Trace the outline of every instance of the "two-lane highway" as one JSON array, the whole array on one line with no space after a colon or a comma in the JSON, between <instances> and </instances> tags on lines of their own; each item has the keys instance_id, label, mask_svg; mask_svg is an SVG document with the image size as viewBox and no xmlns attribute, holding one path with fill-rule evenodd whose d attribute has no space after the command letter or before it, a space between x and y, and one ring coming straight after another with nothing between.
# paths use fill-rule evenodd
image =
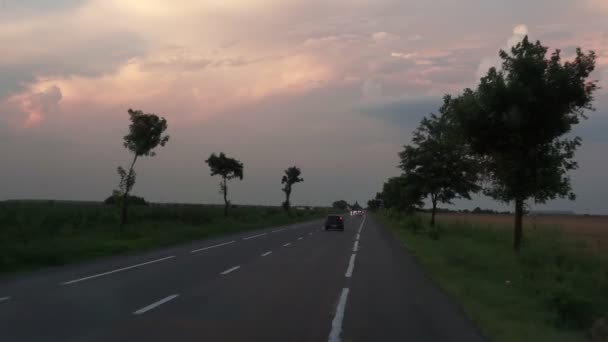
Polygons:
<instances>
[{"instance_id":1,"label":"two-lane highway","mask_svg":"<svg viewBox=\"0 0 608 342\"><path fill-rule=\"evenodd\" d=\"M315 341L481 341L478 333L462 314L428 279L396 242L370 218L346 217L345 232L322 230L322 221L272 228L125 257L117 257L86 264L38 272L0 280L0 339L9 341Z\"/></svg>"}]
</instances>

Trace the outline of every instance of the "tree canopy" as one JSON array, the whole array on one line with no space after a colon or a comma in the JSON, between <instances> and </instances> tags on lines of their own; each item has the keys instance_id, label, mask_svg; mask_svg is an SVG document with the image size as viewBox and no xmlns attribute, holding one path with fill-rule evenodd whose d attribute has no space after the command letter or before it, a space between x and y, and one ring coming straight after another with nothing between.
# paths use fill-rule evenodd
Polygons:
<instances>
[{"instance_id":1,"label":"tree canopy","mask_svg":"<svg viewBox=\"0 0 608 342\"><path fill-rule=\"evenodd\" d=\"M281 184L285 184L282 190L286 194L286 199L282 206L289 212L290 206L290 197L292 190L292 186L297 183L305 181L300 176L302 171L296 166L291 166L285 170L285 174L282 177Z\"/></svg>"},{"instance_id":2,"label":"tree canopy","mask_svg":"<svg viewBox=\"0 0 608 342\"><path fill-rule=\"evenodd\" d=\"M560 50L556 50L547 57L548 48L537 41L533 43L526 37L509 51L500 51L502 70L491 68L475 90L467 89L455 100L454 113L463 137L476 153L484 158L489 187L485 192L496 199L507 202L515 201L514 249L519 250L522 237L522 218L525 200L532 199L539 204L557 197L575 198L567 171L577 168L577 163L573 160L574 152L581 142L581 138L566 136L584 115L585 110L592 110L593 94L597 88L597 82L588 79L595 66L596 56L594 52L584 53L579 48L573 61L562 62Z\"/></svg>"},{"instance_id":3,"label":"tree canopy","mask_svg":"<svg viewBox=\"0 0 608 342\"><path fill-rule=\"evenodd\" d=\"M423 118L412 139L412 145L405 146L403 151L399 154L400 160L400 167L404 173L411 181L409 185L417 187L417 191L424 196L430 198L432 205L431 226L434 226L437 203L450 203L455 198L463 198L470 199L470 192L476 192L480 189L479 182L480 164L462 138L453 122L452 104L453 102L451 96L445 96L443 104L439 110L439 115L431 114L427 117Z\"/></svg>"},{"instance_id":4,"label":"tree canopy","mask_svg":"<svg viewBox=\"0 0 608 342\"><path fill-rule=\"evenodd\" d=\"M220 192L223 196L225 206L224 211L226 217L228 214L228 209L230 202L227 197L228 193L227 181L236 178L243 180L243 163L242 163L236 159L228 157L222 152L219 155L213 154L205 161L211 169L211 176L219 175L223 178L220 184Z\"/></svg>"},{"instance_id":5,"label":"tree canopy","mask_svg":"<svg viewBox=\"0 0 608 342\"><path fill-rule=\"evenodd\" d=\"M129 126L129 133L123 137L123 146L133 153L134 157L128 171L121 166L116 169L120 177L119 190L123 197L122 206L121 225L125 224L127 220L127 206L129 202L127 199L135 183L136 175L134 167L138 157L145 156L155 156L155 148L159 146L164 146L169 140L169 135L163 135L168 126L166 119L153 114L144 113L140 110L128 109L129 118L131 122Z\"/></svg>"}]
</instances>

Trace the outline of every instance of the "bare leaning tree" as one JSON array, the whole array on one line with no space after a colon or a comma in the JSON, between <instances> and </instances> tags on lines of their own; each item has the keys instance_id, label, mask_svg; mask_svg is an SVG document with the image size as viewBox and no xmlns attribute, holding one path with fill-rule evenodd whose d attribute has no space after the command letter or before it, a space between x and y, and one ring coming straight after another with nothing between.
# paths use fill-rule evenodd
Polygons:
<instances>
[{"instance_id":1,"label":"bare leaning tree","mask_svg":"<svg viewBox=\"0 0 608 342\"><path fill-rule=\"evenodd\" d=\"M168 126L166 119L153 114L144 113L140 110L135 110L129 109L128 113L130 117L129 133L123 139L124 141L123 146L132 152L134 156L128 171L121 166L116 169L120 177L118 196L122 197L121 204L122 208L121 219L121 226L127 223L127 211L129 194L135 183L136 174L134 168L136 162L139 157L148 156L155 156L154 150L158 145L163 146L169 141L169 135L163 135Z\"/></svg>"}]
</instances>

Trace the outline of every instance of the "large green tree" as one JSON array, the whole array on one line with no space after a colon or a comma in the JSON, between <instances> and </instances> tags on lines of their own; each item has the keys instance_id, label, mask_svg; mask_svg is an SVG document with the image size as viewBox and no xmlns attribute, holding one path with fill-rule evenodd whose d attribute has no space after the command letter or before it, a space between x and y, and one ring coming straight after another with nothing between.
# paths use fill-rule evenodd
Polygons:
<instances>
[{"instance_id":1,"label":"large green tree","mask_svg":"<svg viewBox=\"0 0 608 342\"><path fill-rule=\"evenodd\" d=\"M344 211L347 210L348 206L348 203L344 200L337 200L339 201L334 201L332 204L332 208Z\"/></svg>"},{"instance_id":2,"label":"large green tree","mask_svg":"<svg viewBox=\"0 0 608 342\"><path fill-rule=\"evenodd\" d=\"M242 163L236 159L227 157L222 151L219 155L213 154L205 161L211 169L211 176L218 175L222 176L222 181L220 183L220 192L223 196L224 202L224 213L225 217L228 216L228 210L230 203L227 197L228 191L227 181L236 178L243 179L243 163Z\"/></svg>"},{"instance_id":3,"label":"large green tree","mask_svg":"<svg viewBox=\"0 0 608 342\"><path fill-rule=\"evenodd\" d=\"M395 209L399 211L403 211L410 212L423 206L423 195L420 190L415 179L415 175L409 174L411 175L403 175L396 177L389 178L383 185L382 191L376 195L376 199L380 200L384 208L391 209Z\"/></svg>"},{"instance_id":4,"label":"large green tree","mask_svg":"<svg viewBox=\"0 0 608 342\"><path fill-rule=\"evenodd\" d=\"M121 203L122 207L121 226L127 222L127 210L129 194L135 183L136 174L134 168L136 162L139 157L146 156L156 156L154 150L158 145L163 146L169 141L169 136L163 134L168 127L166 119L153 114L144 113L140 110L127 109L130 118L129 133L123 139L123 146L133 153L133 159L128 171L121 166L118 167L117 171L120 177L119 190L119 194L122 198Z\"/></svg>"},{"instance_id":5,"label":"large green tree","mask_svg":"<svg viewBox=\"0 0 608 342\"><path fill-rule=\"evenodd\" d=\"M559 49L547 55L548 49L538 41L532 42L526 37L509 51L500 51L502 70L491 68L475 90L467 89L456 101L455 114L465 138L475 151L487 161L487 173L490 185L486 192L497 200L515 203L515 214L513 248L518 251L521 246L523 236L522 221L526 201L531 200L539 204L558 197L576 198L572 191L568 172L578 167L573 158L575 150L582 140L569 134L583 116L585 110L592 110L593 93L597 88L597 83L588 79L595 66L596 56L594 52L584 53L578 48L574 60L563 63Z\"/></svg>"},{"instance_id":6,"label":"large green tree","mask_svg":"<svg viewBox=\"0 0 608 342\"><path fill-rule=\"evenodd\" d=\"M281 182L284 186L282 189L286 196L286 200L283 204L283 206L288 213L290 209L290 197L292 190L293 185L299 182L303 182L305 180L300 177L301 173L301 169L295 166L291 166L285 170L285 175L283 175Z\"/></svg>"},{"instance_id":7,"label":"large green tree","mask_svg":"<svg viewBox=\"0 0 608 342\"><path fill-rule=\"evenodd\" d=\"M430 199L432 207L430 226L435 226L435 215L438 202L449 203L456 198L463 198L470 199L470 193L480 190L479 184L480 164L478 160L473 154L469 146L462 138L453 120L452 105L453 101L450 96L445 96L443 104L439 110L439 115L431 114L423 119L414 134L412 141L412 145L406 146L400 154L400 167L409 178L418 191Z\"/></svg>"}]
</instances>

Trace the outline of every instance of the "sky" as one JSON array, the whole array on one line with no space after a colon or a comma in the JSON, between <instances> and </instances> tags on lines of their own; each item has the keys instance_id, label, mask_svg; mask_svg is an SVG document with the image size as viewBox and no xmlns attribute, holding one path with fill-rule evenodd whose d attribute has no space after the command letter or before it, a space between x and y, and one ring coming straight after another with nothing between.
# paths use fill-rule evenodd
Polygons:
<instances>
[{"instance_id":1,"label":"sky","mask_svg":"<svg viewBox=\"0 0 608 342\"><path fill-rule=\"evenodd\" d=\"M293 186L292 203L302 205L328 205L339 199L363 203L374 196L388 177L399 175L397 154L407 143L421 118L439 107L443 94L457 94L467 87L474 87L489 67L499 65L498 51L514 45L526 35L572 58L576 47L596 51L599 57L594 77L603 88L596 93L595 109L573 132L584 139L575 157L581 167L571 174L577 201L557 200L536 208L608 214L608 157L608 20L608 0L439 0L428 2L401 0L173 0L2 0L0 10L0 199L41 198L46 199L103 200L118 186L117 165L127 166L131 157L121 142L128 129L127 109L132 108L166 117L171 141L154 156L136 162L137 180L133 193L158 202L220 203L219 179L212 177L204 161L212 152L223 152L245 163L245 179L229 183L229 195L233 203L279 205L283 199L280 181L284 169L294 164L301 168L304 182ZM473 201L457 201L455 208L506 208L489 198L475 197Z\"/></svg>"}]
</instances>

